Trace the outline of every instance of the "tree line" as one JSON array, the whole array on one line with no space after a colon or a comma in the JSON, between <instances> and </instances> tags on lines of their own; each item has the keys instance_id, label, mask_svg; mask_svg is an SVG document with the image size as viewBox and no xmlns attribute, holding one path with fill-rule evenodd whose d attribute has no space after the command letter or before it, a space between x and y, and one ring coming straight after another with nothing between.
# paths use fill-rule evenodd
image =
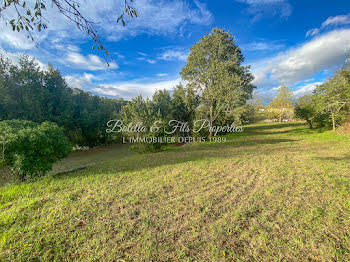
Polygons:
<instances>
[{"instance_id":1,"label":"tree line","mask_svg":"<svg viewBox=\"0 0 350 262\"><path fill-rule=\"evenodd\" d=\"M109 99L93 95L79 89L73 89L69 87L59 71L50 65L47 70L41 70L38 63L34 59L27 56L22 56L17 64L13 64L7 59L0 57L0 120L20 119L40 123L47 121L57 123L64 131L69 140L74 144L93 146L108 143L110 138L105 132L104 126L107 121L117 115L122 106L127 103L123 100Z\"/></svg>"},{"instance_id":2,"label":"tree line","mask_svg":"<svg viewBox=\"0 0 350 262\"><path fill-rule=\"evenodd\" d=\"M285 86L280 87L276 96L267 107L261 106L252 94L255 87L252 83L254 78L249 67L243 65L244 57L232 34L222 29L214 28L209 34L204 36L191 48L187 61L180 74L186 85L179 84L170 91L164 90L156 90L151 99L139 96L129 101L99 97L78 89L70 88L58 70L49 65L47 70L41 70L35 59L23 55L17 64L13 64L7 59L0 57L0 124L1 163L12 166L15 173L21 177L42 175L49 170L54 162L68 154L73 144L93 146L116 142L117 137L106 132L106 123L112 119L122 120L124 125L140 123L149 127L157 121L160 128L155 132L139 133L126 131L123 135L131 137L167 136L163 130L171 119L192 125L197 120L206 118L210 126L234 124L239 125L246 122L253 121L257 111L266 111L268 115L281 121L286 118L291 119L293 115L306 120L310 127L331 125L334 129L349 118L350 106L350 66L346 65L331 78L315 89L313 93L299 98L295 103L292 92ZM138 145L140 150L152 151L161 149L164 143L145 143ZM202 131L196 136L207 137L213 136L212 129ZM178 130L177 135L187 136L194 135L188 130Z\"/></svg>"},{"instance_id":3,"label":"tree line","mask_svg":"<svg viewBox=\"0 0 350 262\"><path fill-rule=\"evenodd\" d=\"M248 66L243 66L244 58L240 48L236 44L232 34L222 29L215 28L192 47L186 64L180 73L183 79L187 81L186 87L180 84L173 89L171 94L168 90L157 90L151 99L139 96L129 101L111 99L95 96L87 92L69 87L59 71L50 65L47 70L41 70L36 60L24 55L16 65L0 56L0 118L1 122L0 141L3 146L5 164L12 166L23 178L27 175L34 176L42 174L49 170L50 164L67 154L67 145L57 127L74 144L94 146L111 142L115 142L115 137L105 131L107 122L111 119L122 119L125 124L140 122L149 126L157 120L163 126L171 119L191 124L197 119L208 119L210 126L235 123L239 124L246 120L249 109L246 102L251 98L252 92L255 87L252 83L253 77ZM160 128L158 133L135 134L129 133L123 134L129 136L135 135L142 136L163 136L164 129ZM163 143L150 143L142 148L148 151L162 148ZM53 147L39 141L54 141L54 136L66 148L62 151L57 143L53 143ZM11 123L13 119L25 121L31 121L26 124ZM211 129L200 136L213 136ZM39 163L30 170L29 162ZM25 154L26 151L37 152L33 155ZM17 141L22 141L26 148L20 146ZM25 140L26 135L34 139ZM56 156L55 151L63 153ZM46 157L40 152L47 152ZM11 137L10 133L17 134ZM40 145L51 149L46 149Z\"/></svg>"},{"instance_id":4,"label":"tree line","mask_svg":"<svg viewBox=\"0 0 350 262\"><path fill-rule=\"evenodd\" d=\"M186 81L186 86L180 84L173 89L172 96L167 90L160 90L155 93L151 100L140 96L134 99L122 108L120 117L125 124L141 122L147 126L149 126L156 121L160 121L161 125L165 127L170 119L185 122L192 126L194 121L200 119L207 119L211 127L218 125L234 124L238 125L248 120L250 111L247 101L251 98L253 91L255 87L252 83L254 78L250 71L250 67L242 65L244 61L244 57L240 48L236 45L235 40L231 33L219 28L214 28L209 34L204 36L191 48L186 64L180 72L182 79ZM149 134L142 134L146 136L166 136L162 127L158 133ZM146 145L147 149L153 148L157 149L161 147L161 144L154 143ZM200 135L205 137L208 136L213 136L211 128L207 132L203 131ZM130 133L129 135L142 135ZM194 135L190 133L186 135Z\"/></svg>"},{"instance_id":5,"label":"tree line","mask_svg":"<svg viewBox=\"0 0 350 262\"><path fill-rule=\"evenodd\" d=\"M314 90L312 94L308 94L301 97L297 100L295 110L296 116L307 121L309 128L331 126L333 131L335 131L337 127L350 120L350 64L346 64L330 78Z\"/></svg>"},{"instance_id":6,"label":"tree line","mask_svg":"<svg viewBox=\"0 0 350 262\"><path fill-rule=\"evenodd\" d=\"M277 93L273 99L265 94L254 92L252 98L248 103L252 110L250 118L252 122L258 122L264 120L272 120L280 122L293 120L293 118L305 120L310 128L330 128L334 131L338 127L350 122L350 64L347 63L322 84L317 86L312 93L296 98L291 90L287 86L283 85L279 87Z\"/></svg>"}]
</instances>

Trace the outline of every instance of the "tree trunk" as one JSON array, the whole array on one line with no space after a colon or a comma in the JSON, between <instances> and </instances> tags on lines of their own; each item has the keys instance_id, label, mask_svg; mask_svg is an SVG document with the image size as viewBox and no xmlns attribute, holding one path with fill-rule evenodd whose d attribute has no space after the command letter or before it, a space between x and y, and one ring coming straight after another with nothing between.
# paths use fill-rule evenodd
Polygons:
<instances>
[{"instance_id":1,"label":"tree trunk","mask_svg":"<svg viewBox=\"0 0 350 262\"><path fill-rule=\"evenodd\" d=\"M313 128L312 123L312 121L308 119L306 120L308 124L310 129L312 129Z\"/></svg>"},{"instance_id":2,"label":"tree trunk","mask_svg":"<svg viewBox=\"0 0 350 262\"><path fill-rule=\"evenodd\" d=\"M336 129L335 122L335 118L334 113L331 113L332 120L333 130L334 132Z\"/></svg>"},{"instance_id":3,"label":"tree trunk","mask_svg":"<svg viewBox=\"0 0 350 262\"><path fill-rule=\"evenodd\" d=\"M2 158L1 162L4 163L5 161L5 145L2 145Z\"/></svg>"},{"instance_id":4,"label":"tree trunk","mask_svg":"<svg viewBox=\"0 0 350 262\"><path fill-rule=\"evenodd\" d=\"M284 108L283 108L279 117L279 122L281 123L282 122L282 118L284 113Z\"/></svg>"},{"instance_id":5,"label":"tree trunk","mask_svg":"<svg viewBox=\"0 0 350 262\"><path fill-rule=\"evenodd\" d=\"M209 135L210 139L212 137L212 133L213 119L213 107L211 104L210 109L210 113L209 111L210 115L210 120L209 120L210 122L210 126Z\"/></svg>"}]
</instances>

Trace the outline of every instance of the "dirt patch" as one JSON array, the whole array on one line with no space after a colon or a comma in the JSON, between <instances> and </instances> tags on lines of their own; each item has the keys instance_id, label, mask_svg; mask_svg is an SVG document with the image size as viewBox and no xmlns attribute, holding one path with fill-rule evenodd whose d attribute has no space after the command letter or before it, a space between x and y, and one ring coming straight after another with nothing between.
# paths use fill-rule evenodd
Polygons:
<instances>
[{"instance_id":1,"label":"dirt patch","mask_svg":"<svg viewBox=\"0 0 350 262\"><path fill-rule=\"evenodd\" d=\"M350 134L350 121L349 121L347 122L346 122L338 128L337 132L340 134Z\"/></svg>"}]
</instances>

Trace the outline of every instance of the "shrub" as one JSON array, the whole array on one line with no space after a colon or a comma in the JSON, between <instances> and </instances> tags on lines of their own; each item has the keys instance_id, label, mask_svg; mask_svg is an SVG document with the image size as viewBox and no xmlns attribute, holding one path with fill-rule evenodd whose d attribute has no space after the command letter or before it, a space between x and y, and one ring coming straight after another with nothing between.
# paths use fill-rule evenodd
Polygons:
<instances>
[{"instance_id":1,"label":"shrub","mask_svg":"<svg viewBox=\"0 0 350 262\"><path fill-rule=\"evenodd\" d=\"M36 126L38 124L29 121L13 120L7 120L5 121L0 121L0 144L1 148L0 155L0 165L4 165L5 163L5 153L10 145L17 139L17 137L19 130L27 128L32 128Z\"/></svg>"},{"instance_id":2,"label":"shrub","mask_svg":"<svg viewBox=\"0 0 350 262\"><path fill-rule=\"evenodd\" d=\"M41 125L26 121L11 120L9 121L4 121L0 124L5 128L6 132L0 132L0 140L7 140L7 144L4 153L4 163L10 166L14 174L19 176L21 180L41 176L45 174L52 169L52 164L68 155L72 147L61 129L56 124L48 122L41 123Z\"/></svg>"}]
</instances>

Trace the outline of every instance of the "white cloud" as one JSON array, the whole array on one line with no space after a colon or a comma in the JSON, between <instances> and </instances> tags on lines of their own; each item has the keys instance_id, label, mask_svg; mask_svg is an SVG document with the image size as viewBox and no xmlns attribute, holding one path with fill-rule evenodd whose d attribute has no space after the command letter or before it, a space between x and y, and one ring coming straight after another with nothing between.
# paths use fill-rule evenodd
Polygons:
<instances>
[{"instance_id":1,"label":"white cloud","mask_svg":"<svg viewBox=\"0 0 350 262\"><path fill-rule=\"evenodd\" d=\"M303 95L306 94L312 93L312 92L317 86L322 84L322 82L313 82L315 83L308 84L300 87L296 90L293 92L294 96L298 97Z\"/></svg>"},{"instance_id":2,"label":"white cloud","mask_svg":"<svg viewBox=\"0 0 350 262\"><path fill-rule=\"evenodd\" d=\"M238 0L236 1L243 2L249 4L271 4L285 2L284 0Z\"/></svg>"},{"instance_id":3,"label":"white cloud","mask_svg":"<svg viewBox=\"0 0 350 262\"><path fill-rule=\"evenodd\" d=\"M147 62L151 64L155 64L156 62L156 60L150 59L146 59Z\"/></svg>"},{"instance_id":4,"label":"white cloud","mask_svg":"<svg viewBox=\"0 0 350 262\"><path fill-rule=\"evenodd\" d=\"M136 52L140 55L143 56L147 56L147 54L142 52Z\"/></svg>"},{"instance_id":5,"label":"white cloud","mask_svg":"<svg viewBox=\"0 0 350 262\"><path fill-rule=\"evenodd\" d=\"M151 64L155 64L157 61L153 59L149 59L144 57L138 57L140 58L136 58L141 61L145 61Z\"/></svg>"},{"instance_id":6,"label":"white cloud","mask_svg":"<svg viewBox=\"0 0 350 262\"><path fill-rule=\"evenodd\" d=\"M167 76L169 75L166 73L161 73L157 74L158 77L162 77Z\"/></svg>"},{"instance_id":7,"label":"white cloud","mask_svg":"<svg viewBox=\"0 0 350 262\"><path fill-rule=\"evenodd\" d=\"M62 16L58 11L56 7L50 4L46 6L47 10L42 12L45 19L44 23L46 23L48 27L47 29L40 32L34 31L31 33L35 40L34 43L29 37L28 39L25 30L20 32L12 31L11 26L3 21L0 22L0 44L12 48L16 50L26 50L33 49L37 44L39 45L43 43L46 44L48 38L53 39L61 39L59 38L71 39L77 37L77 36L82 37L79 30L69 21ZM1 11L3 16L9 18L9 19L17 17L15 10L11 7ZM34 0L27 0L27 6L34 7Z\"/></svg>"},{"instance_id":8,"label":"white cloud","mask_svg":"<svg viewBox=\"0 0 350 262\"><path fill-rule=\"evenodd\" d=\"M320 33L320 29L316 28L314 28L312 29L308 31L307 30L306 37L307 37L316 35Z\"/></svg>"},{"instance_id":9,"label":"white cloud","mask_svg":"<svg viewBox=\"0 0 350 262\"><path fill-rule=\"evenodd\" d=\"M288 0L235 0L238 2L247 4L249 7L245 9L245 12L254 16L252 20L252 22L254 22L264 17L271 17L278 16L282 18L285 18L290 16L292 12L293 9Z\"/></svg>"},{"instance_id":10,"label":"white cloud","mask_svg":"<svg viewBox=\"0 0 350 262\"><path fill-rule=\"evenodd\" d=\"M102 81L98 77L92 74L85 73L82 75L73 75L65 76L68 86L90 92L96 95L109 97L114 98L122 98L127 100L131 100L139 95L146 97L151 98L155 91L164 89L169 90L173 89L181 80L180 78L175 79L166 81L156 81L150 82L146 80L142 79L137 80L133 81L123 82L118 82L106 84L104 83L94 83L93 80Z\"/></svg>"},{"instance_id":11,"label":"white cloud","mask_svg":"<svg viewBox=\"0 0 350 262\"><path fill-rule=\"evenodd\" d=\"M18 64L19 60L20 60L21 56L26 55L28 55L27 54L20 52L8 52L1 49L0 50L0 55L3 55L4 57L9 59L12 63L17 64ZM35 60L38 64L40 68L40 69L44 71L48 69L48 65L42 62L36 58L35 59ZM29 56L30 58L34 58L35 57Z\"/></svg>"},{"instance_id":12,"label":"white cloud","mask_svg":"<svg viewBox=\"0 0 350 262\"><path fill-rule=\"evenodd\" d=\"M105 70L109 68L114 69L118 68L117 64L113 62L110 63L108 67L105 61L101 60L101 58L95 55L91 55L85 56L79 53L70 51L66 55L63 60L63 62L69 63L66 65L71 66L76 68L78 69L95 71L93 70Z\"/></svg>"},{"instance_id":13,"label":"white cloud","mask_svg":"<svg viewBox=\"0 0 350 262\"><path fill-rule=\"evenodd\" d=\"M91 91L94 87L94 85L92 82L92 81L95 77L94 75L86 73L85 72L82 76L80 75L73 75L65 76L66 81L68 85L72 88L76 88L87 91Z\"/></svg>"},{"instance_id":14,"label":"white cloud","mask_svg":"<svg viewBox=\"0 0 350 262\"><path fill-rule=\"evenodd\" d=\"M0 32L1 30L0 39L0 43L5 46L9 46L17 50L28 50L36 47L35 43L31 39L27 39L26 35L22 33L12 31L9 26L5 27L6 26L1 26L2 21L1 20L0 27Z\"/></svg>"},{"instance_id":15,"label":"white cloud","mask_svg":"<svg viewBox=\"0 0 350 262\"><path fill-rule=\"evenodd\" d=\"M315 38L299 47L291 49L270 59L266 59L252 64L252 70L255 76L255 84L261 87L274 86L280 84L293 85L325 69L344 63L348 54L350 53L350 29L345 29L341 30L336 30Z\"/></svg>"},{"instance_id":16,"label":"white cloud","mask_svg":"<svg viewBox=\"0 0 350 262\"><path fill-rule=\"evenodd\" d=\"M341 26L350 24L350 14L346 14L348 15L341 15L328 17L322 24L320 28L314 28L310 30L306 33L306 37L313 36L314 36L320 33L328 28L332 27L333 28L337 26Z\"/></svg>"},{"instance_id":17,"label":"white cloud","mask_svg":"<svg viewBox=\"0 0 350 262\"><path fill-rule=\"evenodd\" d=\"M113 52L113 55L117 56L119 59L125 59L125 56L117 52Z\"/></svg>"},{"instance_id":18,"label":"white cloud","mask_svg":"<svg viewBox=\"0 0 350 262\"><path fill-rule=\"evenodd\" d=\"M97 27L103 34L107 36L109 40L118 40L126 36L135 36L140 34L159 35L164 35L177 33L183 29L187 24L192 24L207 25L211 23L213 19L212 14L207 10L206 6L195 0L195 6L190 6L186 0L175 0L171 1L159 0L136 0L134 5L139 13L139 17L134 19L126 19L127 27L122 27L120 23L116 23L116 19L122 11L123 5L121 1L109 0L104 0L103 5L102 3L90 0L84 7L84 13L94 21L99 22L104 26Z\"/></svg>"},{"instance_id":19,"label":"white cloud","mask_svg":"<svg viewBox=\"0 0 350 262\"><path fill-rule=\"evenodd\" d=\"M147 58L148 55L145 53L141 52L137 52L137 54L141 55L141 57L138 57L137 60L141 61L145 61L150 64L155 64L157 61L154 59Z\"/></svg>"},{"instance_id":20,"label":"white cloud","mask_svg":"<svg viewBox=\"0 0 350 262\"><path fill-rule=\"evenodd\" d=\"M212 23L213 19L213 17L211 13L207 8L205 4L197 0L194 0L194 2L197 8L191 9L189 15L189 16L187 19L193 24L208 25Z\"/></svg>"},{"instance_id":21,"label":"white cloud","mask_svg":"<svg viewBox=\"0 0 350 262\"><path fill-rule=\"evenodd\" d=\"M87 79L86 80L91 82L91 79L92 81L95 77L96 78L93 74L85 73L84 73L83 77L85 78L83 79Z\"/></svg>"},{"instance_id":22,"label":"white cloud","mask_svg":"<svg viewBox=\"0 0 350 262\"><path fill-rule=\"evenodd\" d=\"M160 60L169 61L186 61L188 56L188 52L185 52L178 49L170 49L166 50L158 57Z\"/></svg>"},{"instance_id":23,"label":"white cloud","mask_svg":"<svg viewBox=\"0 0 350 262\"><path fill-rule=\"evenodd\" d=\"M74 52L79 52L80 50L80 48L74 45L70 44L65 48L69 51Z\"/></svg>"},{"instance_id":24,"label":"white cloud","mask_svg":"<svg viewBox=\"0 0 350 262\"><path fill-rule=\"evenodd\" d=\"M173 34L182 31L185 26L189 24L208 25L213 21L213 17L204 4L196 0L194 5L190 5L186 0L175 0L171 1L159 0L141 0L135 1L135 6L139 13L139 18L127 19L127 26L123 27L121 24L116 22L123 9L123 1L107 0L102 1L86 0L81 7L80 11L87 19L96 23L96 28L101 35L106 37L110 40L118 40L127 36L135 36L140 34L159 35ZM88 37L77 29L75 25L58 12L57 8L53 5L47 4L47 11L42 12L44 17L49 18L47 24L48 28L40 33L34 33L35 38L39 44L46 44L55 40L59 43L66 43L73 39L86 40ZM21 33L13 32L11 28L2 21L0 24L0 42L17 50L28 50L34 47L35 43L25 37L24 31ZM9 17L14 17L15 13L10 9L1 12ZM27 6L32 5L34 0L29 0ZM78 50L70 50L75 52Z\"/></svg>"},{"instance_id":25,"label":"white cloud","mask_svg":"<svg viewBox=\"0 0 350 262\"><path fill-rule=\"evenodd\" d=\"M280 49L284 47L284 45L282 44L273 43L265 42L254 42L250 43L241 45L242 49L243 49L246 51L271 51Z\"/></svg>"},{"instance_id":26,"label":"white cloud","mask_svg":"<svg viewBox=\"0 0 350 262\"><path fill-rule=\"evenodd\" d=\"M307 83L311 82L315 80L314 78L309 78L311 79L307 79L303 82Z\"/></svg>"},{"instance_id":27,"label":"white cloud","mask_svg":"<svg viewBox=\"0 0 350 262\"><path fill-rule=\"evenodd\" d=\"M350 14L346 14L348 15L341 15L330 17L327 20L322 23L322 27L332 26L345 25L350 24Z\"/></svg>"},{"instance_id":28,"label":"white cloud","mask_svg":"<svg viewBox=\"0 0 350 262\"><path fill-rule=\"evenodd\" d=\"M101 84L97 86L93 89L94 92L103 95L113 97L121 97L127 100L129 100L141 94L144 98L145 97L151 98L156 90L164 90L162 89L170 90L174 87L180 82L180 78L172 80L166 81L162 81L150 83L142 83L141 81L129 82L122 82L110 84Z\"/></svg>"}]
</instances>

